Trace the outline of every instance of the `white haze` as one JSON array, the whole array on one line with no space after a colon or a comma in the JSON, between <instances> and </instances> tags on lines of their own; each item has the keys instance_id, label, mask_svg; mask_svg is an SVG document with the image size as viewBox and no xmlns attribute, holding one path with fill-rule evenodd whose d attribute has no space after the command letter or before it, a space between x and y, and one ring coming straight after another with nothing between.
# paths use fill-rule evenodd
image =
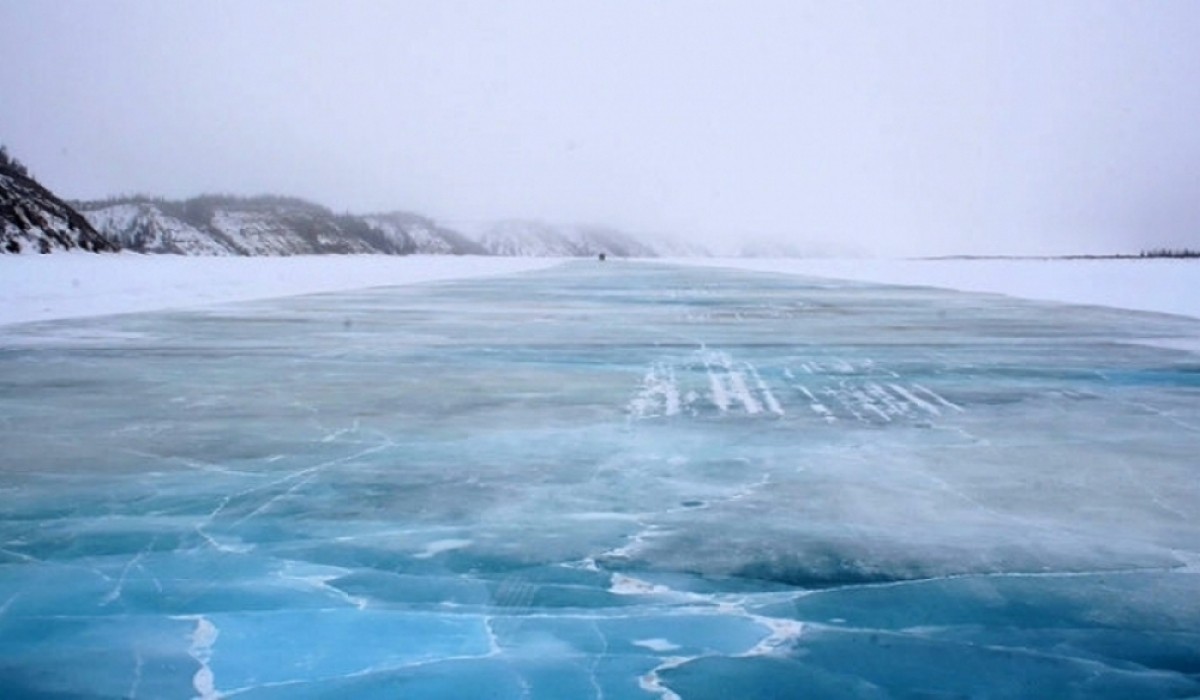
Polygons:
<instances>
[{"instance_id":1,"label":"white haze","mask_svg":"<svg viewBox=\"0 0 1200 700\"><path fill-rule=\"evenodd\" d=\"M511 216L614 225L638 233L667 233L734 251L747 244L808 252L884 254L1109 252L1200 245L1200 2L1056 2L561 2L557 0L498 2L139 1L112 2L0 0L0 142L63 196L86 199L134 191L179 198L205 192L292 194L355 213L403 208L466 224Z\"/></svg>"}]
</instances>

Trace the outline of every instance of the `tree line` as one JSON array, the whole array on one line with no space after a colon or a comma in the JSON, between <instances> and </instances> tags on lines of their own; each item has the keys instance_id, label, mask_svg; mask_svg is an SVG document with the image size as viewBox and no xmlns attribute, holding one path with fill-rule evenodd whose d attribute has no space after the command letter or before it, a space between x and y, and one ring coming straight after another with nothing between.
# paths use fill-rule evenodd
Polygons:
<instances>
[{"instance_id":1,"label":"tree line","mask_svg":"<svg viewBox=\"0 0 1200 700\"><path fill-rule=\"evenodd\" d=\"M0 143L0 170L11 172L24 177L30 177L27 167L20 161L8 153L6 146Z\"/></svg>"},{"instance_id":2,"label":"tree line","mask_svg":"<svg viewBox=\"0 0 1200 700\"><path fill-rule=\"evenodd\" d=\"M1181 248L1157 248L1140 251L1138 258L1200 258L1200 250Z\"/></svg>"}]
</instances>

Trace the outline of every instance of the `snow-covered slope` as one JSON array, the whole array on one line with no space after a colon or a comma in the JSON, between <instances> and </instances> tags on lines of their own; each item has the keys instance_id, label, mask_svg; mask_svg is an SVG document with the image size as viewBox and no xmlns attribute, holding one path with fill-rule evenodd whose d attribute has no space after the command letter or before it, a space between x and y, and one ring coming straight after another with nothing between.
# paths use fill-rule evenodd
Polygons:
<instances>
[{"instance_id":1,"label":"snow-covered slope","mask_svg":"<svg viewBox=\"0 0 1200 700\"><path fill-rule=\"evenodd\" d=\"M131 251L191 255L287 255L345 253L488 255L532 257L592 257L602 253L615 257L645 257L706 255L704 250L696 246L667 240L639 239L611 228L576 225L564 226L525 220L508 220L483 226L465 235L421 215L400 211L366 215L337 215L321 206L294 198L205 196L178 202L140 197L78 203L81 213L100 231Z\"/></svg>"},{"instance_id":2,"label":"snow-covered slope","mask_svg":"<svg viewBox=\"0 0 1200 700\"><path fill-rule=\"evenodd\" d=\"M399 211L360 216L338 215L321 206L294 198L203 196L179 202L140 197L78 203L81 213L100 231L131 251L191 255L286 255L344 253L491 255L533 257L563 257L594 256L602 252L617 257L653 257L665 254L686 254L677 246L665 243L656 248L610 228L582 226L557 226L535 222L511 220L487 226L469 237L418 214Z\"/></svg>"},{"instance_id":3,"label":"snow-covered slope","mask_svg":"<svg viewBox=\"0 0 1200 700\"><path fill-rule=\"evenodd\" d=\"M406 240L393 240L358 217L336 214L321 206L294 198L205 196L178 202L145 198L134 198L81 203L80 210L98 229L133 251L195 255L273 255L382 253L387 254L406 254L418 251Z\"/></svg>"},{"instance_id":4,"label":"snow-covered slope","mask_svg":"<svg viewBox=\"0 0 1200 700\"><path fill-rule=\"evenodd\" d=\"M156 204L146 201L130 201L94 209L83 208L84 216L99 230L117 240L127 249L141 252L207 255L226 255L235 253L228 245L215 239L211 232L202 230L163 212Z\"/></svg>"},{"instance_id":5,"label":"snow-covered slope","mask_svg":"<svg viewBox=\"0 0 1200 700\"><path fill-rule=\"evenodd\" d=\"M593 256L603 253L616 257L656 257L667 251L659 251L653 245L616 230L597 226L563 226L525 220L507 220L488 225L474 233L475 238L490 254L516 256L555 257Z\"/></svg>"},{"instance_id":6,"label":"snow-covered slope","mask_svg":"<svg viewBox=\"0 0 1200 700\"><path fill-rule=\"evenodd\" d=\"M428 254L479 255L489 254L484 247L460 233L439 225L432 220L419 215L406 212L390 212L365 216L363 219L368 225L399 245L411 247L415 252Z\"/></svg>"},{"instance_id":7,"label":"snow-covered slope","mask_svg":"<svg viewBox=\"0 0 1200 700\"><path fill-rule=\"evenodd\" d=\"M0 253L47 253L57 250L80 250L96 252L115 251L117 246L100 234L85 218L27 174L24 169L5 155L0 161Z\"/></svg>"}]
</instances>

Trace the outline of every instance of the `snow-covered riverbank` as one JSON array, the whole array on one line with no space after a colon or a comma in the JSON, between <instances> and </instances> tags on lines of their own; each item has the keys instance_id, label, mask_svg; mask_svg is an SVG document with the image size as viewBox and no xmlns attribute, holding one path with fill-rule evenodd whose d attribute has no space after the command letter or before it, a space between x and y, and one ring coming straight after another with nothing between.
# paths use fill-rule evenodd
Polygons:
<instances>
[{"instance_id":1,"label":"snow-covered riverbank","mask_svg":"<svg viewBox=\"0 0 1200 700\"><path fill-rule=\"evenodd\" d=\"M1190 259L963 259L941 260L867 259L688 259L673 261L685 264L718 266L758 271L808 275L901 285L941 287L966 291L996 293L1025 298L1185 315L1200 317L1200 260Z\"/></svg>"},{"instance_id":2,"label":"snow-covered riverbank","mask_svg":"<svg viewBox=\"0 0 1200 700\"><path fill-rule=\"evenodd\" d=\"M64 253L51 255L0 256L0 324L177 308L381 286L407 284L513 273L549 267L561 261L553 259L459 256L374 256L215 257L129 254L105 255Z\"/></svg>"},{"instance_id":3,"label":"snow-covered riverbank","mask_svg":"<svg viewBox=\"0 0 1200 700\"><path fill-rule=\"evenodd\" d=\"M558 265L559 259L455 256L402 256L190 257L185 256L58 254L43 256L0 256L0 324L199 306L218 303L512 273ZM1200 260L903 260L875 259L694 259L667 260L679 264L729 267L757 271L808 275L903 285L931 286L1055 301L1178 314L1200 317Z\"/></svg>"}]
</instances>

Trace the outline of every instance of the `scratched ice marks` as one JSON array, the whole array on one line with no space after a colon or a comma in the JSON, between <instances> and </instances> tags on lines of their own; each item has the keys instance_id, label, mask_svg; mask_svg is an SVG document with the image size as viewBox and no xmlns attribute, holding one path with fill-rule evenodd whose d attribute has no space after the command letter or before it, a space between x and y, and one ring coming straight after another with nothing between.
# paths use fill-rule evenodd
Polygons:
<instances>
[{"instance_id":1,"label":"scratched ice marks","mask_svg":"<svg viewBox=\"0 0 1200 700\"><path fill-rule=\"evenodd\" d=\"M907 382L897 373L881 367L872 360L802 361L795 365L761 370L750 362L734 360L728 352L701 348L687 357L655 362L647 369L637 393L628 405L629 416L639 420L660 417L739 413L749 416L780 417L795 409L830 424L840 421L880 424L909 420L928 420L950 412L965 412L964 407L919 383Z\"/></svg>"}]
</instances>

